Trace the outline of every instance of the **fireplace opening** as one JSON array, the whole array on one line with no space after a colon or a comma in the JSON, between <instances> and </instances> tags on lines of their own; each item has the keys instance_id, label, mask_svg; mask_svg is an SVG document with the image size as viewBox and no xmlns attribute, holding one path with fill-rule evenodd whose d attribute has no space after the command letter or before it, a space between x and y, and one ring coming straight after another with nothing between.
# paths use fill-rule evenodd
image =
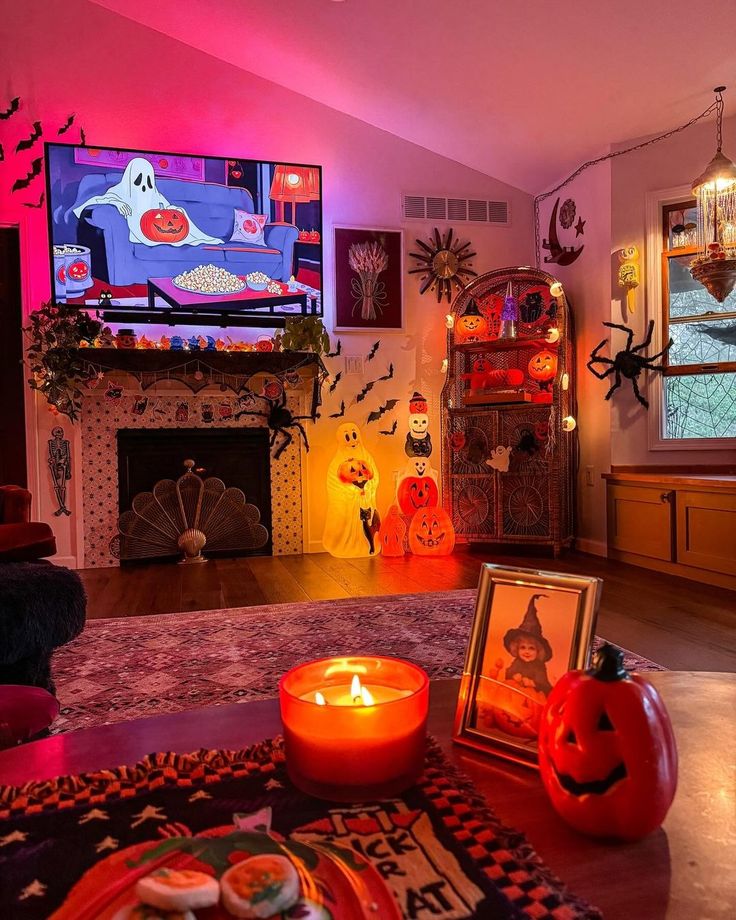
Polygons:
<instances>
[{"instance_id":1,"label":"fireplace opening","mask_svg":"<svg viewBox=\"0 0 736 920\"><path fill-rule=\"evenodd\" d=\"M144 492L151 492L156 483L165 479L178 480L185 472L184 461L190 459L195 461L194 472L203 480L213 477L222 480L227 488L235 487L243 492L248 503L257 507L260 513L260 522L268 532L268 541L258 549L236 550L204 550L204 555L209 557L261 555L272 555L272 530L269 433L267 428L246 427L242 428L194 429L121 429L117 430L119 507L120 513L130 510L135 496ZM130 564L131 560L120 559L123 564Z\"/></svg>"}]
</instances>

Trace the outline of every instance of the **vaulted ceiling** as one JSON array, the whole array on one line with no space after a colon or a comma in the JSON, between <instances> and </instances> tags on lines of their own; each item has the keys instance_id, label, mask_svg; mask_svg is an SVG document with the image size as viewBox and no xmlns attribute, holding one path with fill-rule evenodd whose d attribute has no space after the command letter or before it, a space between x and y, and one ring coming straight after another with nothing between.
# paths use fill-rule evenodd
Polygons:
<instances>
[{"instance_id":1,"label":"vaulted ceiling","mask_svg":"<svg viewBox=\"0 0 736 920\"><path fill-rule=\"evenodd\" d=\"M589 157L604 153L612 143L665 130L688 120L711 104L713 86L731 83L726 112L736 111L736 0L449 0L130 0L91 1L216 57L529 192L539 192ZM736 137L729 155L736 156Z\"/></svg>"}]
</instances>

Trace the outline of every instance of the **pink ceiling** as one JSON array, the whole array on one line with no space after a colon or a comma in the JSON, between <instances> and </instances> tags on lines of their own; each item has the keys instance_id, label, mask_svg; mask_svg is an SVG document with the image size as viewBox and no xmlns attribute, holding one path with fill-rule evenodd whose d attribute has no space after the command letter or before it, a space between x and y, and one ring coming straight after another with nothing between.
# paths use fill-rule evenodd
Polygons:
<instances>
[{"instance_id":1,"label":"pink ceiling","mask_svg":"<svg viewBox=\"0 0 736 920\"><path fill-rule=\"evenodd\" d=\"M391 0L116 0L92 1L228 62L471 167L534 193L543 190L586 158L605 152L609 143L669 129L707 107L713 85L731 82L726 113L736 111L736 1L727 0Z\"/></svg>"}]
</instances>

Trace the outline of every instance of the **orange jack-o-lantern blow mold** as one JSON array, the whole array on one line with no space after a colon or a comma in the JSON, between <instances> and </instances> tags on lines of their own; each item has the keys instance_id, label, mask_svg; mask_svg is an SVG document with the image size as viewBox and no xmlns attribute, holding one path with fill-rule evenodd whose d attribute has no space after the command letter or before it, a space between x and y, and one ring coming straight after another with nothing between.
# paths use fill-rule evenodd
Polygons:
<instances>
[{"instance_id":1,"label":"orange jack-o-lantern blow mold","mask_svg":"<svg viewBox=\"0 0 736 920\"><path fill-rule=\"evenodd\" d=\"M178 242L186 238L189 233L189 220L184 212L168 208L151 209L143 213L140 219L141 231L145 237L153 242L160 242L171 243Z\"/></svg>"},{"instance_id":2,"label":"orange jack-o-lantern blow mold","mask_svg":"<svg viewBox=\"0 0 736 920\"><path fill-rule=\"evenodd\" d=\"M446 511L440 507L426 507L417 511L412 518L409 529L409 547L412 553L418 555L435 556L448 555L453 552L455 541L455 532L451 521Z\"/></svg>"},{"instance_id":3,"label":"orange jack-o-lantern blow mold","mask_svg":"<svg viewBox=\"0 0 736 920\"><path fill-rule=\"evenodd\" d=\"M604 645L597 654L592 670L567 672L553 687L542 714L539 735L539 760L541 777L552 804L562 818L579 831L590 836L631 841L638 840L661 825L673 800L677 784L677 750L670 719L657 690L640 675L628 673L623 667L623 652L613 646Z\"/></svg>"},{"instance_id":4,"label":"orange jack-o-lantern blow mold","mask_svg":"<svg viewBox=\"0 0 736 920\"><path fill-rule=\"evenodd\" d=\"M481 342L488 338L489 330L488 320L481 314L475 301L471 300L462 316L456 319L454 327L455 333L455 339L458 344L477 342Z\"/></svg>"},{"instance_id":5,"label":"orange jack-o-lantern blow mold","mask_svg":"<svg viewBox=\"0 0 736 920\"><path fill-rule=\"evenodd\" d=\"M528 364L528 373L531 378L541 384L546 385L556 377L558 363L556 355L547 350L542 350L533 355Z\"/></svg>"},{"instance_id":6,"label":"orange jack-o-lantern blow mold","mask_svg":"<svg viewBox=\"0 0 736 920\"><path fill-rule=\"evenodd\" d=\"M437 485L434 479L429 476L406 476L400 481L397 491L397 497L402 514L412 515L421 508L436 507L439 503L439 494Z\"/></svg>"}]
</instances>

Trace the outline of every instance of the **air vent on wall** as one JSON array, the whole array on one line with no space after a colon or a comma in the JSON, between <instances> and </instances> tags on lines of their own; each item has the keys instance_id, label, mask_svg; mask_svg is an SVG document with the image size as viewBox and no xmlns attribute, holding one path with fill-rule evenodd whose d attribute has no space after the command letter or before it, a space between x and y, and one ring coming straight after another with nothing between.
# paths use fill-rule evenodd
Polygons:
<instances>
[{"instance_id":1,"label":"air vent on wall","mask_svg":"<svg viewBox=\"0 0 736 920\"><path fill-rule=\"evenodd\" d=\"M507 227L511 225L509 201L491 201L481 198L464 198L409 194L402 194L402 216L404 220L436 221L450 221L456 223L481 223Z\"/></svg>"}]
</instances>

